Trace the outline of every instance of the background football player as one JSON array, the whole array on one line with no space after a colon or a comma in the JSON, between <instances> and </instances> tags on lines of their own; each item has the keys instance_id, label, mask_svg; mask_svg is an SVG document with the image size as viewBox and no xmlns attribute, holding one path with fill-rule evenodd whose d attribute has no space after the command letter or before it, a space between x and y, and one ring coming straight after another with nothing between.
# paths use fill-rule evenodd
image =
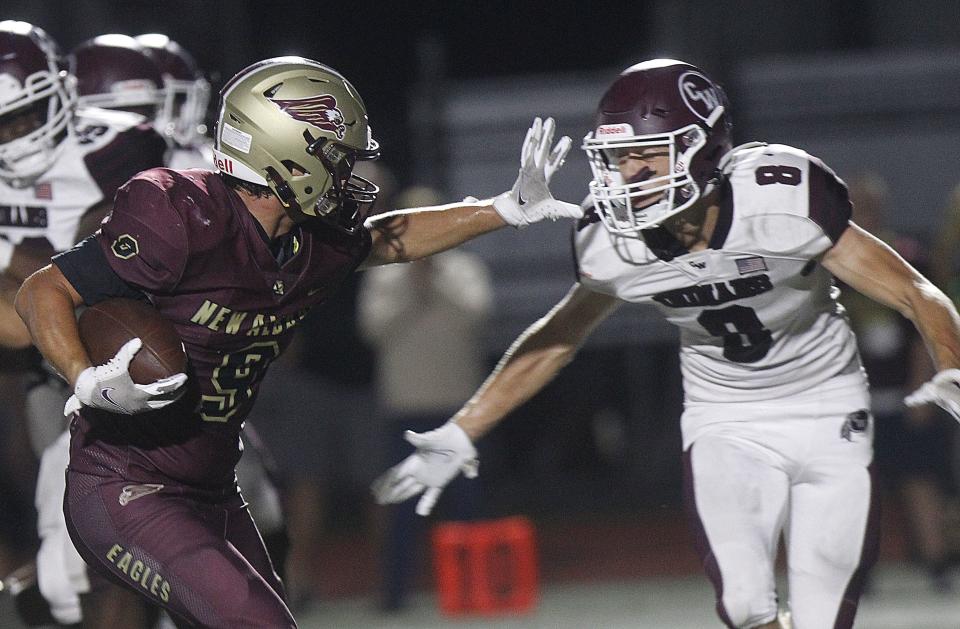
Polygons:
<instances>
[{"instance_id":1,"label":"background football player","mask_svg":"<svg viewBox=\"0 0 960 629\"><path fill-rule=\"evenodd\" d=\"M138 35L135 40L155 63L163 78L163 101L154 121L155 128L168 140L171 149L168 155L168 167L176 169L213 167L212 141L207 135L206 115L210 94L210 86L190 53L175 41L160 33Z\"/></svg>"},{"instance_id":2,"label":"background football player","mask_svg":"<svg viewBox=\"0 0 960 629\"><path fill-rule=\"evenodd\" d=\"M571 359L590 332L622 302L650 303L681 330L681 364L685 395L682 425L685 497L698 551L716 591L718 614L728 627L779 627L774 565L781 531L786 537L790 608L795 629L851 628L866 571L875 559L878 539L877 504L871 466L873 430L866 383L853 334L836 299L833 276L915 322L941 372L913 401L936 401L950 408L960 396L952 387L960 374L960 325L952 302L886 245L851 222L846 185L820 160L794 147L754 143L732 148L730 110L724 91L695 66L661 58L627 68L601 98L594 129L583 142L594 176L590 186L594 209L577 225L574 240L578 279L564 299L516 340L486 382L450 421L432 432L407 435L417 451L375 482L374 491L380 502L396 502L424 492L417 507L427 514L442 488L460 472L476 474L474 441L543 387Z\"/></svg>"},{"instance_id":3,"label":"background football player","mask_svg":"<svg viewBox=\"0 0 960 629\"><path fill-rule=\"evenodd\" d=\"M561 162L570 143L564 139L551 153L552 133L534 128L526 140L521 172L514 189L492 200L386 213L365 224L365 208L376 199L377 186L353 173L355 162L379 156L362 100L347 79L322 64L293 56L259 61L238 74L223 88L215 145L217 171L154 169L137 175L119 191L111 214L98 232L25 281L15 302L35 343L74 388L71 449L65 510L73 541L89 564L169 611L179 624L209 627L295 627L282 587L236 485L234 466L240 457L239 434L269 363L287 347L306 310L328 296L357 267L415 260L509 224L519 227L547 218L580 216L580 207L552 199L543 173ZM127 369L139 341L131 340L107 365L92 366L79 340L74 307L117 296L149 299L177 328L190 359L191 379L180 373L147 386L133 384Z\"/></svg>"},{"instance_id":4,"label":"background football player","mask_svg":"<svg viewBox=\"0 0 960 629\"><path fill-rule=\"evenodd\" d=\"M136 172L162 164L166 145L140 116L92 109L74 112L78 99L76 78L66 70L55 43L41 29L24 22L0 21L0 269L5 285L15 287L34 270L48 263L50 254L70 248L77 240L92 232L111 208L116 189ZM80 592L89 626L102 626L104 617L139 627L144 606L120 589L94 580L92 592L83 562L76 553L62 524L63 472L66 466L68 437L60 408L69 392L63 382L48 372L34 379L27 396L27 414L32 442L41 458L36 497L41 545L37 560L39 585L59 623L77 623L80 619ZM13 295L6 292L0 300L0 325L3 345L16 348L30 345L19 317L11 316Z\"/></svg>"}]
</instances>

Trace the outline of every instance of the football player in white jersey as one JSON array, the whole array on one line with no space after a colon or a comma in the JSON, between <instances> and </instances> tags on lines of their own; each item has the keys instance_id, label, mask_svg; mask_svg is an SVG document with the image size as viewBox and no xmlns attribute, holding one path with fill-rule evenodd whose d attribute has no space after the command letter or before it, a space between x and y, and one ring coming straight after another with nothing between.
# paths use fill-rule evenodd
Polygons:
<instances>
[{"instance_id":1,"label":"football player in white jersey","mask_svg":"<svg viewBox=\"0 0 960 629\"><path fill-rule=\"evenodd\" d=\"M51 254L65 250L96 229L101 219L110 211L116 189L137 172L163 164L166 144L138 115L89 108L75 112L78 97L76 77L65 69L55 43L43 30L26 22L0 21L0 271L4 286L15 288L29 274L48 263ZM41 549L37 557L38 584L56 621L65 624L80 622L82 594L86 626L100 626L90 602L106 615L119 611L106 602L114 595L131 601L139 618L142 605L118 587L89 583L84 563L76 553L63 524L62 507L68 438L61 408L69 393L65 384L50 373L28 391L26 411L33 445L41 459L36 498ZM12 311L13 289L0 294L0 343L8 347L25 348L30 344L21 320Z\"/></svg>"},{"instance_id":2,"label":"football player in white jersey","mask_svg":"<svg viewBox=\"0 0 960 629\"><path fill-rule=\"evenodd\" d=\"M601 98L594 130L583 141L594 175L590 188L594 209L575 227L574 250L578 266L578 280L559 304L517 338L483 386L446 425L425 434L407 433L416 452L382 476L372 487L379 502L397 502L424 492L417 509L426 515L444 486L458 473L477 474L475 441L545 385L572 358L591 330L622 302L653 303L681 332L681 365L685 394L682 422L685 498L698 550L715 589L717 613L728 627L779 628L774 566L779 538L784 533L788 562L789 605L794 629L851 628L866 571L875 559L878 540L877 502L871 466L873 429L866 382L852 334L833 285L833 277L910 318L922 334L941 372L907 403L937 402L958 416L960 400L960 322L951 301L891 249L851 221L846 185L820 160L794 147L755 143L732 148L729 105L722 89L695 66L660 58L627 68Z\"/></svg>"}]
</instances>

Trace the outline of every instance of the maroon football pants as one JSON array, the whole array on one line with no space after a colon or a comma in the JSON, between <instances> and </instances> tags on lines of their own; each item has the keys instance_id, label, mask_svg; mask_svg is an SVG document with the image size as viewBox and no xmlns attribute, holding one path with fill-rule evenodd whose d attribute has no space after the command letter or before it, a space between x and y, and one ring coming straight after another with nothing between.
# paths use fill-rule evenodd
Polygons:
<instances>
[{"instance_id":1,"label":"maroon football pants","mask_svg":"<svg viewBox=\"0 0 960 629\"><path fill-rule=\"evenodd\" d=\"M231 491L225 495L180 485L141 485L116 477L93 476L68 469L65 508L68 531L82 557L92 567L169 611L179 627L227 628L296 628L296 623L286 605L282 585L273 568L261 538L240 494Z\"/></svg>"}]
</instances>

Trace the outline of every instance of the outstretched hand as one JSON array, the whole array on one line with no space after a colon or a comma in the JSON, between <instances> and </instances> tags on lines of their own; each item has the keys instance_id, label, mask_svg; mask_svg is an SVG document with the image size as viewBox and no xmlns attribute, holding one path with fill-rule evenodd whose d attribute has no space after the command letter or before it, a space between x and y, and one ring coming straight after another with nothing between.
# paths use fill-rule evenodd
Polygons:
<instances>
[{"instance_id":1,"label":"outstretched hand","mask_svg":"<svg viewBox=\"0 0 960 629\"><path fill-rule=\"evenodd\" d=\"M960 369L953 368L940 371L929 381L905 398L906 405L912 407L918 406L929 403L935 403L948 412L960 422Z\"/></svg>"},{"instance_id":2,"label":"outstretched hand","mask_svg":"<svg viewBox=\"0 0 960 629\"><path fill-rule=\"evenodd\" d=\"M475 478L478 474L478 463L476 450L466 433L455 422L449 421L438 429L424 433L406 432L403 438L416 448L415 452L380 476L370 487L378 504L398 503L422 493L415 512L422 516L428 515L445 487L461 472L468 478Z\"/></svg>"},{"instance_id":3,"label":"outstretched hand","mask_svg":"<svg viewBox=\"0 0 960 629\"><path fill-rule=\"evenodd\" d=\"M572 143L568 136L564 136L554 145L555 122L551 117L543 121L538 116L528 130L522 146L519 175L511 190L496 197L493 205L504 221L513 226L521 228L544 219L556 220L560 218L580 218L583 214L582 209L577 205L555 199L548 186L550 180L563 163Z\"/></svg>"}]
</instances>

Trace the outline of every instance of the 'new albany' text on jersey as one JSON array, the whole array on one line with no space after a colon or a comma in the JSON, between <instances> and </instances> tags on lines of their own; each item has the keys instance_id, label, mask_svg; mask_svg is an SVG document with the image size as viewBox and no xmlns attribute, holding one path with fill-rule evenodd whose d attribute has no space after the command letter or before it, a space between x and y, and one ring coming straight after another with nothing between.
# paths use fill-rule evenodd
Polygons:
<instances>
[{"instance_id":1,"label":"'new albany' text on jersey","mask_svg":"<svg viewBox=\"0 0 960 629\"><path fill-rule=\"evenodd\" d=\"M590 289L631 302L653 303L681 332L681 360L688 417L692 406L733 403L757 406L814 391L861 390L865 382L853 338L830 275L817 260L838 239L848 224L851 209L844 183L819 160L795 148L779 145L752 145L735 150L725 169L728 178L721 190L719 220L707 249L688 253L662 229L647 230L642 239L611 236L600 223L584 221L573 239L580 281Z\"/></svg>"}]
</instances>

